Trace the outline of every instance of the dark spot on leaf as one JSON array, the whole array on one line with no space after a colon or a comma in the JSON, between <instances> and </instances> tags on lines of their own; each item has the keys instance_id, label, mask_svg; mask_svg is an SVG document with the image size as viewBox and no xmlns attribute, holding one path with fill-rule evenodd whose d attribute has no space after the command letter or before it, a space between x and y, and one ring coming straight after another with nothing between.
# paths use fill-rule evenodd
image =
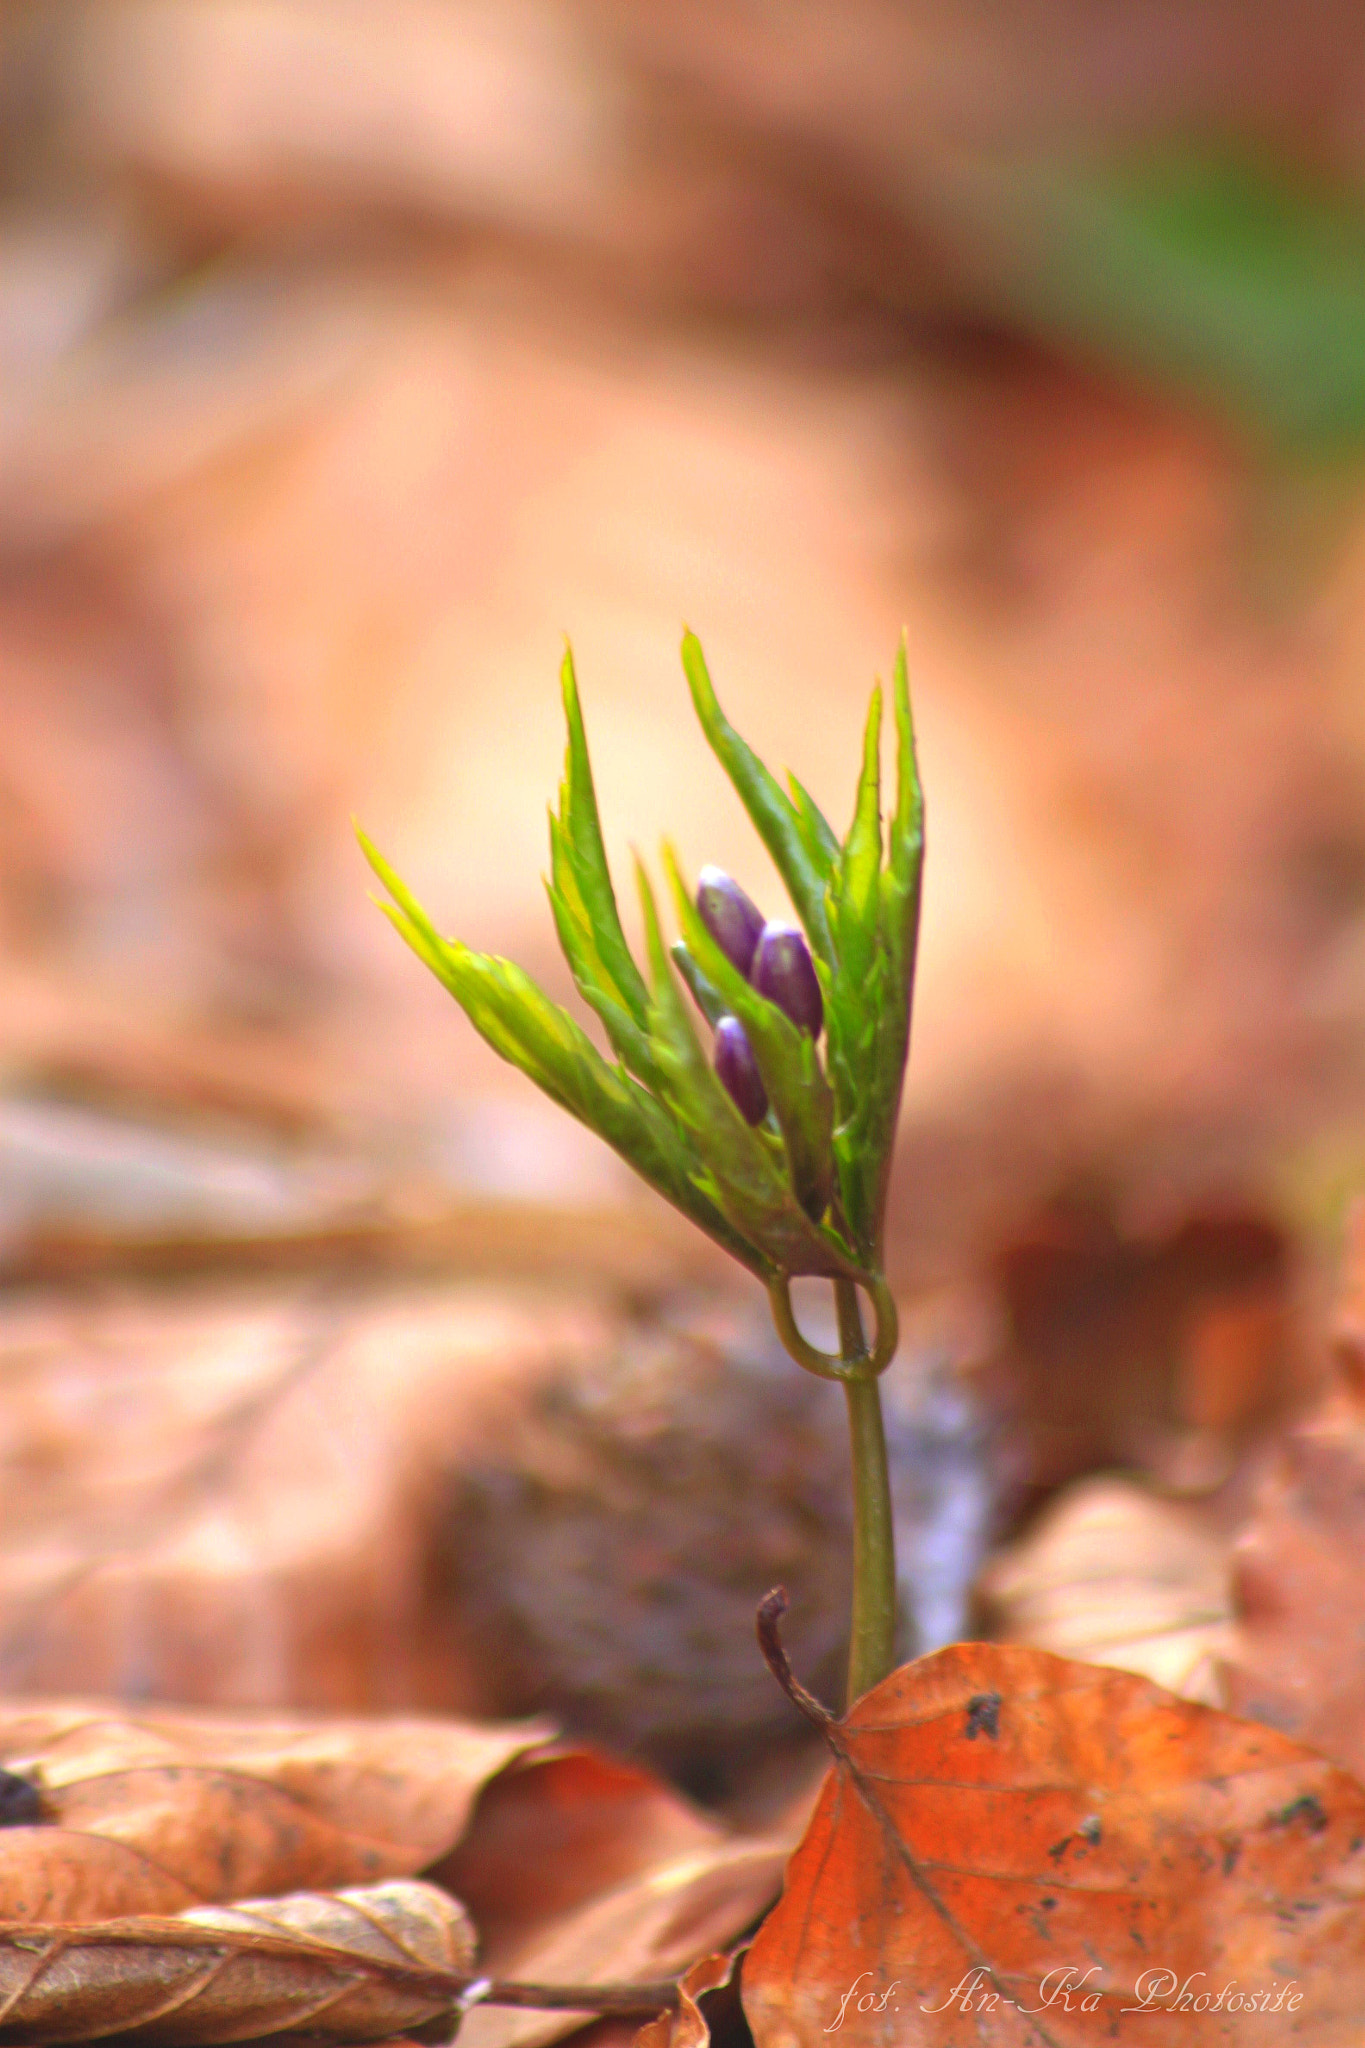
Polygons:
<instances>
[{"instance_id":1,"label":"dark spot on leaf","mask_svg":"<svg viewBox=\"0 0 1365 2048\"><path fill-rule=\"evenodd\" d=\"M0 1768L0 1828L35 1825L45 1819L42 1796L38 1786L29 1778Z\"/></svg>"},{"instance_id":2,"label":"dark spot on leaf","mask_svg":"<svg viewBox=\"0 0 1365 2048\"><path fill-rule=\"evenodd\" d=\"M1286 1827L1301 1819L1308 1833L1315 1834L1323 1832L1329 1825L1328 1818L1315 1795L1307 1794L1292 1802L1280 1811L1269 1816L1267 1826Z\"/></svg>"},{"instance_id":3,"label":"dark spot on leaf","mask_svg":"<svg viewBox=\"0 0 1365 2048\"><path fill-rule=\"evenodd\" d=\"M982 1733L993 1741L998 1739L999 1725L999 1712L1003 1697L995 1691L974 1696L968 1702L964 1732L966 1740L974 1740Z\"/></svg>"},{"instance_id":4,"label":"dark spot on leaf","mask_svg":"<svg viewBox=\"0 0 1365 2048\"><path fill-rule=\"evenodd\" d=\"M1222 1864L1222 1872L1224 1876L1230 1876L1234 1870L1241 1854L1242 1844L1240 1840L1235 1840L1224 1845Z\"/></svg>"},{"instance_id":5,"label":"dark spot on leaf","mask_svg":"<svg viewBox=\"0 0 1365 2048\"><path fill-rule=\"evenodd\" d=\"M1051 1860L1058 1863L1063 1858L1075 1837L1068 1835L1050 1847L1047 1853Z\"/></svg>"}]
</instances>

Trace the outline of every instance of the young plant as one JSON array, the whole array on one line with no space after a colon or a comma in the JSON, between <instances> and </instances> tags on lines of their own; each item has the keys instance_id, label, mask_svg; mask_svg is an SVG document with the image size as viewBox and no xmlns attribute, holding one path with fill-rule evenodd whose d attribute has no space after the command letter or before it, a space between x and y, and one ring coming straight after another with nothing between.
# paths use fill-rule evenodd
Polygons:
<instances>
[{"instance_id":1,"label":"young plant","mask_svg":"<svg viewBox=\"0 0 1365 2048\"><path fill-rule=\"evenodd\" d=\"M391 899L380 906L493 1048L616 1150L638 1174L765 1284L781 1342L801 1367L843 1385L851 1425L855 1513L849 1700L872 1687L893 1668L896 1586L891 1508L878 1379L897 1347L897 1313L884 1273L884 1209L908 1044L920 898L924 824L903 647L893 670L898 792L884 835L880 801L881 687L872 693L853 820L842 843L794 776L786 793L722 714L696 637L686 633L681 654L699 721L783 879L800 925L765 918L728 876L708 867L692 893L669 846L662 852L682 936L667 949L649 879L636 861L648 959L642 974L625 940L604 849L572 658L566 651L561 678L569 741L558 812L551 814L549 899L559 939L579 991L599 1019L616 1059L604 1058L578 1023L514 964L445 938L363 833L360 844ZM799 1331L789 1289L796 1276L823 1276L833 1284L841 1346L835 1355L816 1350ZM679 980L715 1034L711 1058L703 1048ZM864 1331L859 1292L871 1307L871 1336Z\"/></svg>"}]
</instances>

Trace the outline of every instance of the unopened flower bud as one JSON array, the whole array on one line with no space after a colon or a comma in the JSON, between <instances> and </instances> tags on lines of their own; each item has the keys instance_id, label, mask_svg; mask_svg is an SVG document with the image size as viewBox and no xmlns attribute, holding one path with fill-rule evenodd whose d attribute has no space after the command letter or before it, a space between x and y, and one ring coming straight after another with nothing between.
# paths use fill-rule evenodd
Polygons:
<instances>
[{"instance_id":1,"label":"unopened flower bud","mask_svg":"<svg viewBox=\"0 0 1365 2048\"><path fill-rule=\"evenodd\" d=\"M798 926L772 919L761 929L749 976L756 990L779 1007L795 1025L817 1038L823 1026L823 1005L820 987L805 939Z\"/></svg>"},{"instance_id":2,"label":"unopened flower bud","mask_svg":"<svg viewBox=\"0 0 1365 2048\"><path fill-rule=\"evenodd\" d=\"M708 932L737 971L747 978L764 921L761 912L734 880L716 866L706 866L700 871L696 900L698 913Z\"/></svg>"},{"instance_id":3,"label":"unopened flower bud","mask_svg":"<svg viewBox=\"0 0 1365 2048\"><path fill-rule=\"evenodd\" d=\"M714 1063L716 1075L747 1122L753 1126L763 1120L768 1108L768 1098L748 1037L738 1019L727 1015L720 1020L715 1033Z\"/></svg>"}]
</instances>

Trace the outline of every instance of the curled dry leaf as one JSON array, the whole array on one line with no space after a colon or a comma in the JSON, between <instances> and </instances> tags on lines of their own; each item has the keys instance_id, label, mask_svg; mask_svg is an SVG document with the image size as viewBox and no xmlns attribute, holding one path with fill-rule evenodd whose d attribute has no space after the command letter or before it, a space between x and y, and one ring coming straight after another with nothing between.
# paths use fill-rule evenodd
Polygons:
<instances>
[{"instance_id":1,"label":"curled dry leaf","mask_svg":"<svg viewBox=\"0 0 1365 2048\"><path fill-rule=\"evenodd\" d=\"M1357 2048L1365 1999L1365 1789L1284 1735L1174 1696L1131 1674L1070 1662L1024 1646L967 1644L949 1647L895 1673L826 1730L835 1761L811 1827L791 1863L782 1900L757 1935L744 1967L743 2001L759 2048L791 2048L835 2035L850 2048L981 2042L1027 2048L1089 2048L1098 2040L1152 2044L1311 2041L1314 2048Z\"/></svg>"},{"instance_id":2,"label":"curled dry leaf","mask_svg":"<svg viewBox=\"0 0 1365 2048\"><path fill-rule=\"evenodd\" d=\"M461 1847L431 1874L464 1900L481 1934L481 1969L500 1978L583 1985L667 1979L737 1938L777 1895L790 1841L732 1835L644 1771L583 1749L528 1757L511 1766L485 1788ZM468 2015L461 2038L465 2048L533 2048L575 2030L582 2016L478 2007Z\"/></svg>"},{"instance_id":3,"label":"curled dry leaf","mask_svg":"<svg viewBox=\"0 0 1365 2048\"><path fill-rule=\"evenodd\" d=\"M252 1717L166 1708L132 1716L123 1708L76 1702L9 1703L0 1713L0 1765L38 1787L44 1818L39 1824L0 1829L0 1920L29 1922L90 1922L136 1913L165 1915L206 1903L411 1876L443 1857L460 1838L479 1788L514 1757L544 1744L549 1732L543 1724L477 1725L415 1716L349 1720L288 1716Z\"/></svg>"},{"instance_id":4,"label":"curled dry leaf","mask_svg":"<svg viewBox=\"0 0 1365 2048\"><path fill-rule=\"evenodd\" d=\"M325 1895L303 1894L194 1911L175 1918L143 1917L84 1927L6 1928L0 1933L0 2039L37 2043L131 2038L181 2048L299 2034L327 2041L376 2041L448 2014L467 1981L474 1954L474 1934L463 1908L439 1888L419 1882L402 1881Z\"/></svg>"},{"instance_id":5,"label":"curled dry leaf","mask_svg":"<svg viewBox=\"0 0 1365 2048\"><path fill-rule=\"evenodd\" d=\"M711 2038L711 2029L699 2003L703 1996L731 1983L735 1962L734 1957L716 1954L704 1957L690 1968L680 1980L678 2005L644 2025L636 2037L635 2048L707 2048Z\"/></svg>"}]
</instances>

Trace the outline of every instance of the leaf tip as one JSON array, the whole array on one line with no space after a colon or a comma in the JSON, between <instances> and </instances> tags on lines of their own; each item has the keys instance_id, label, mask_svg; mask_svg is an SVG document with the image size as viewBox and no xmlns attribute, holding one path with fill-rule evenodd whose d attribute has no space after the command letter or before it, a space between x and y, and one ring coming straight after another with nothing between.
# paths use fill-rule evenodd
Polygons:
<instances>
[{"instance_id":1,"label":"leaf tip","mask_svg":"<svg viewBox=\"0 0 1365 2048\"><path fill-rule=\"evenodd\" d=\"M575 665L571 643L566 633L560 672L561 690L566 713L572 718L578 708L578 696Z\"/></svg>"},{"instance_id":2,"label":"leaf tip","mask_svg":"<svg viewBox=\"0 0 1365 2048\"><path fill-rule=\"evenodd\" d=\"M691 628L685 628L681 644L681 658L698 715L705 721L708 714L715 714L719 709L700 640Z\"/></svg>"}]
</instances>

